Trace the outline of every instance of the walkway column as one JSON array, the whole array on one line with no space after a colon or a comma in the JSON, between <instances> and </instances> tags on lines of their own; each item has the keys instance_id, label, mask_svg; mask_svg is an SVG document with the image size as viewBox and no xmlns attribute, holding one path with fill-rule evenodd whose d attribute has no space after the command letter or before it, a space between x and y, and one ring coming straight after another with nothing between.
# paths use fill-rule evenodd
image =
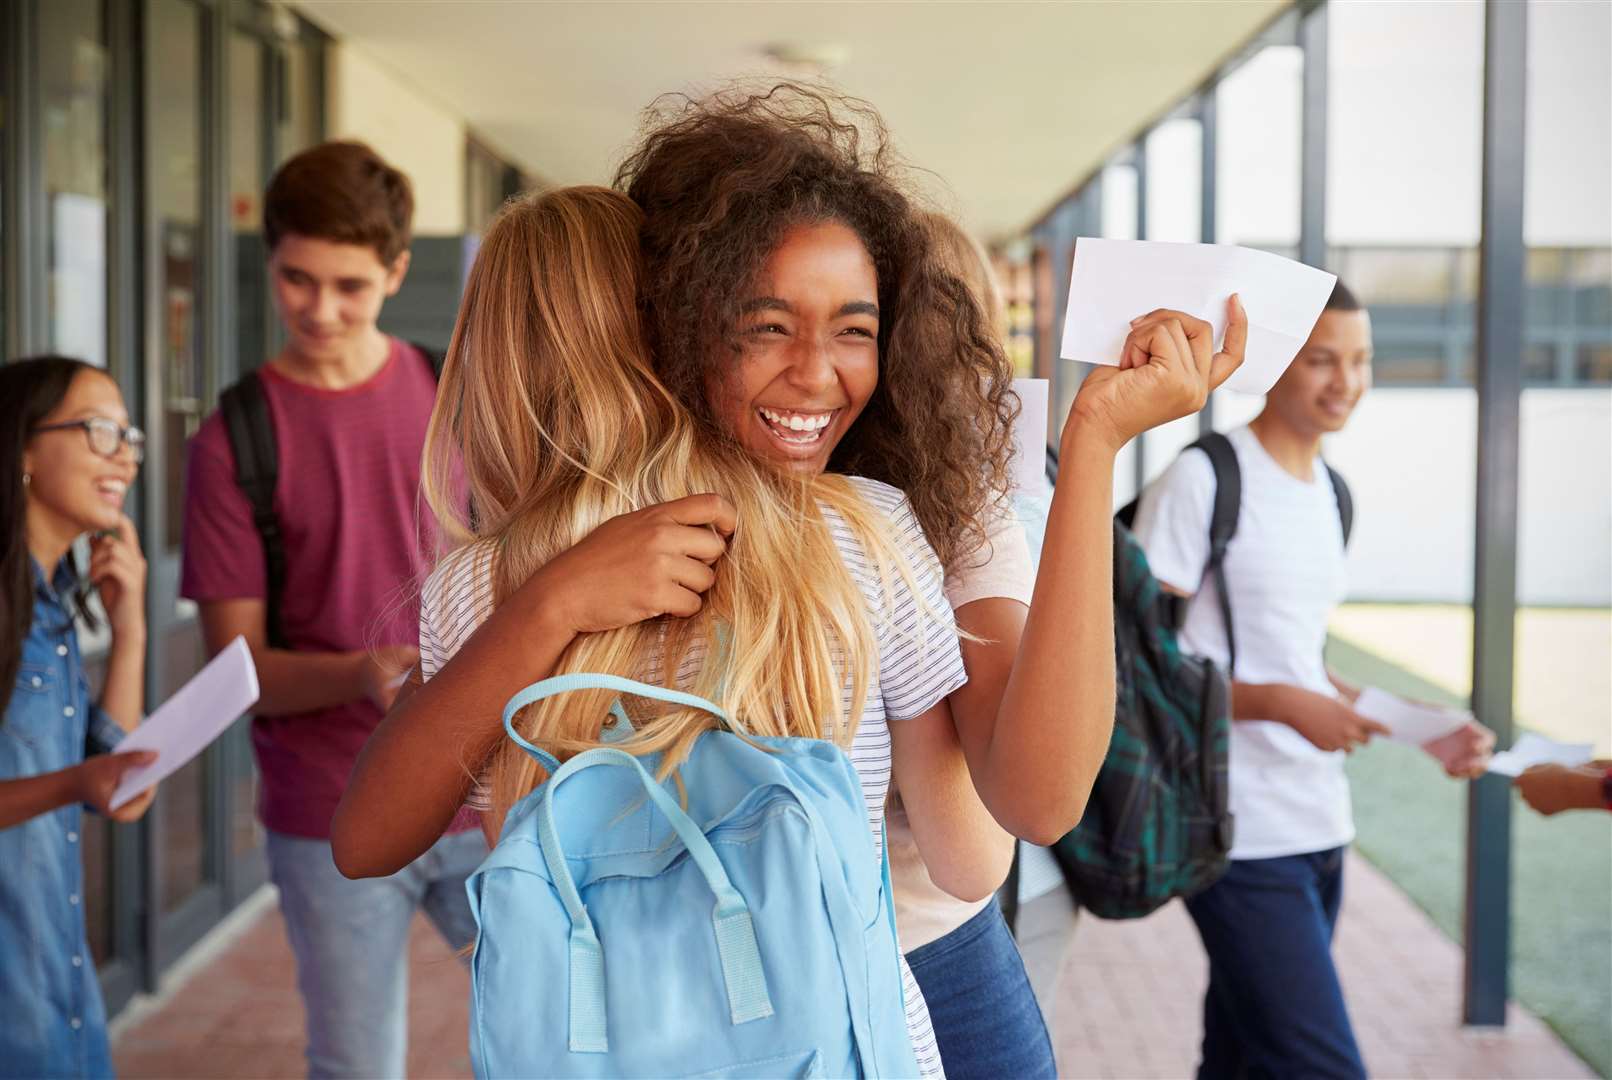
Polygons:
<instances>
[{"instance_id":1,"label":"walkway column","mask_svg":"<svg viewBox=\"0 0 1612 1080\"><path fill-rule=\"evenodd\" d=\"M1479 720L1494 731L1502 749L1513 740L1513 704L1522 332L1525 281L1524 182L1527 5L1513 0L1488 0L1486 8L1480 273L1477 313L1477 381L1478 401L1473 666L1473 708ZM1463 1021L1470 1025L1504 1025L1508 992L1510 885L1510 787L1506 778L1490 775L1472 783L1469 791Z\"/></svg>"}]
</instances>

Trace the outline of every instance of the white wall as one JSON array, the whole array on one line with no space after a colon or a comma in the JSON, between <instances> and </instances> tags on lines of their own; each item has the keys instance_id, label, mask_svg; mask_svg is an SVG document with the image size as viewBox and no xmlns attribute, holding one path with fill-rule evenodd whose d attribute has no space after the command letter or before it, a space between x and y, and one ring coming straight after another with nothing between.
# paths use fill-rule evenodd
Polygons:
<instances>
[{"instance_id":1,"label":"white wall","mask_svg":"<svg viewBox=\"0 0 1612 1080\"><path fill-rule=\"evenodd\" d=\"M442 236L464 234L464 186L467 128L464 122L349 44L335 40L329 47L327 72L328 124L331 139L361 139L412 179L416 203L414 229L415 235Z\"/></svg>"},{"instance_id":2,"label":"white wall","mask_svg":"<svg viewBox=\"0 0 1612 1080\"><path fill-rule=\"evenodd\" d=\"M1475 391L1463 388L1385 389L1369 394L1344 432L1327 440L1326 458L1348 479L1356 504L1356 524L1350 551L1351 598L1362 600L1469 603L1473 587L1477 401ZM1612 391L1585 389L1525 389L1521 405L1518 595L1523 604L1612 606ZM1189 418L1150 432L1145 442L1148 477L1156 476L1196 434L1196 420ZM1216 397L1216 426L1223 431L1244 422L1256 413L1264 399L1221 392ZM1132 450L1128 447L1116 472L1116 505L1131 498Z\"/></svg>"}]
</instances>

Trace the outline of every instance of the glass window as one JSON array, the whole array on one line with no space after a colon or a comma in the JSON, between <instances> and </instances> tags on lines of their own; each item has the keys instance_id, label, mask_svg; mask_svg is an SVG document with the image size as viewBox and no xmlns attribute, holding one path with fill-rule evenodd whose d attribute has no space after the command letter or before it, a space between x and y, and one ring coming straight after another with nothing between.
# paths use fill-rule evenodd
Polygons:
<instances>
[{"instance_id":1,"label":"glass window","mask_svg":"<svg viewBox=\"0 0 1612 1080\"><path fill-rule=\"evenodd\" d=\"M1145 141L1147 186L1146 197L1146 239L1198 243L1202 236L1202 126L1196 118L1178 118L1164 121L1150 132Z\"/></svg>"},{"instance_id":2,"label":"glass window","mask_svg":"<svg viewBox=\"0 0 1612 1080\"><path fill-rule=\"evenodd\" d=\"M1138 239L1139 178L1135 166L1128 163L1117 163L1105 167L1101 175L1100 187L1101 233L1103 238L1124 239Z\"/></svg>"},{"instance_id":3,"label":"glass window","mask_svg":"<svg viewBox=\"0 0 1612 1080\"><path fill-rule=\"evenodd\" d=\"M265 44L256 37L237 31L231 33L230 92L229 96L231 221L235 272L235 315L232 321L236 342L236 363L240 372L256 369L268 359L271 337L271 316L265 251L261 231L262 197L267 181L265 165L266 124L268 113L265 74Z\"/></svg>"},{"instance_id":4,"label":"glass window","mask_svg":"<svg viewBox=\"0 0 1612 1080\"><path fill-rule=\"evenodd\" d=\"M1216 240L1289 254L1296 252L1300 229L1303 52L1296 45L1278 44L1263 48L1220 82L1216 89Z\"/></svg>"},{"instance_id":5,"label":"glass window","mask_svg":"<svg viewBox=\"0 0 1612 1080\"><path fill-rule=\"evenodd\" d=\"M281 161L321 141L322 117L319 96L323 49L313 32L304 26L301 37L284 45L283 90L285 110L280 124L277 150Z\"/></svg>"},{"instance_id":6,"label":"glass window","mask_svg":"<svg viewBox=\"0 0 1612 1080\"><path fill-rule=\"evenodd\" d=\"M64 0L39 6L38 47L44 151L43 174L46 203L44 226L48 270L49 348L106 367L108 354L107 295L107 178L108 56L105 15L100 0Z\"/></svg>"},{"instance_id":7,"label":"glass window","mask_svg":"<svg viewBox=\"0 0 1612 1080\"><path fill-rule=\"evenodd\" d=\"M151 0L147 9L147 88L145 136L146 201L150 215L148 241L148 362L156 367L160 396L154 405L151 438L161 446L153 461L162 472L152 480L161 486L160 550L175 553L181 538L185 446L210 400L200 336L203 297L202 191L203 15L196 5L185 0ZM161 912L173 912L208 879L205 820L207 773L212 755L203 755L163 782L157 816L162 873L157 885Z\"/></svg>"}]
</instances>

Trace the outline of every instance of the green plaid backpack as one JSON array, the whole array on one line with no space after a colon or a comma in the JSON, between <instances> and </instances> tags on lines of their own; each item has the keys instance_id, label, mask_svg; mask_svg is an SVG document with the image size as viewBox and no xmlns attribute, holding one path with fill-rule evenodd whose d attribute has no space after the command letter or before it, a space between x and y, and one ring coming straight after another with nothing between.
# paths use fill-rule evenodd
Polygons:
<instances>
[{"instance_id":1,"label":"green plaid backpack","mask_svg":"<svg viewBox=\"0 0 1612 1080\"><path fill-rule=\"evenodd\" d=\"M1130 530L1138 506L1135 499L1116 514L1114 545L1114 588L1117 673L1116 720L1110 746L1081 823L1053 848L1075 900L1101 918L1133 918L1146 915L1176 896L1188 896L1212 884L1227 868L1234 824L1228 808L1228 759L1230 724L1230 673L1235 671L1236 647L1223 563L1227 548L1237 529L1241 497L1241 471L1232 445L1224 435L1213 432L1184 449L1207 454L1217 477L1205 578L1214 577L1231 655L1226 673L1207 660L1182 653L1176 635L1186 613L1186 600L1163 591ZM1328 465L1346 545L1353 530L1353 501L1343 477Z\"/></svg>"},{"instance_id":2,"label":"green plaid backpack","mask_svg":"<svg viewBox=\"0 0 1612 1080\"><path fill-rule=\"evenodd\" d=\"M1227 868L1233 829L1228 804L1229 678L1210 661L1181 652L1176 635L1185 611L1185 600L1163 591L1130 529L1136 510L1135 500L1118 512L1114 528L1114 589L1117 674L1116 715L1110 746L1079 825L1052 848L1077 903L1102 918L1134 918L1147 915L1174 897L1190 895L1212 884ZM1211 554L1206 574L1220 575L1225 548L1235 530L1241 487L1232 455L1230 483L1218 482L1211 532ZM1220 446L1193 445L1208 452L1221 475Z\"/></svg>"}]
</instances>

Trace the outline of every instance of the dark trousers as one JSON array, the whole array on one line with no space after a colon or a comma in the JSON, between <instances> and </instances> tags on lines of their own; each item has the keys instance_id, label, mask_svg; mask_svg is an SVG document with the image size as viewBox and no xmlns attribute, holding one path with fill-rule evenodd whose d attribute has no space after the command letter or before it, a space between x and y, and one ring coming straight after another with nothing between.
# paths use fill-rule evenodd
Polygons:
<instances>
[{"instance_id":1,"label":"dark trousers","mask_svg":"<svg viewBox=\"0 0 1612 1080\"><path fill-rule=\"evenodd\" d=\"M1343 848L1309 854L1232 862L1229 872L1214 885L1186 901L1210 960L1210 979L1204 1007L1204 1032L1199 1080L1287 1078L1363 1078L1365 1073L1331 955L1332 937L1342 897Z\"/></svg>"},{"instance_id":2,"label":"dark trousers","mask_svg":"<svg viewBox=\"0 0 1612 1080\"><path fill-rule=\"evenodd\" d=\"M907 959L930 1012L943 1067L949 1080L971 1080L975 1078L1033 1080L1056 1077L1051 1041L1020 954L995 899L971 919L952 932L907 954Z\"/></svg>"}]
</instances>

